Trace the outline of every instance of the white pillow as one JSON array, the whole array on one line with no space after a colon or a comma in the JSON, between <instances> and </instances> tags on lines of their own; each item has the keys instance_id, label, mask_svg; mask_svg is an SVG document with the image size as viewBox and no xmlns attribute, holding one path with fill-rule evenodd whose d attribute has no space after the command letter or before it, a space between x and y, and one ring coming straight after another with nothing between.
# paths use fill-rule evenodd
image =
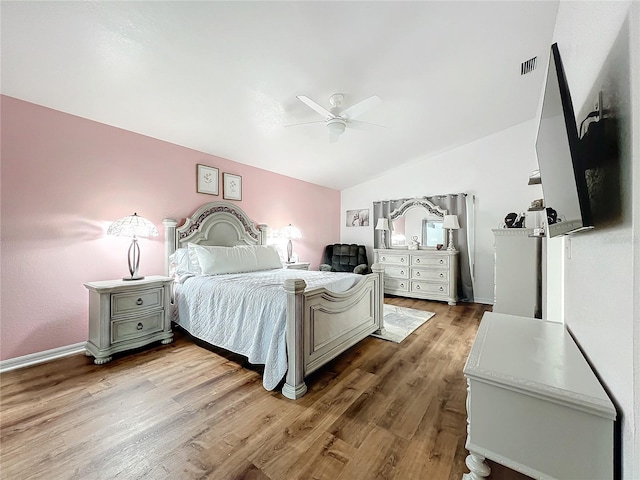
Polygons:
<instances>
[{"instance_id":1,"label":"white pillow","mask_svg":"<svg viewBox=\"0 0 640 480\"><path fill-rule=\"evenodd\" d=\"M283 268L277 253L273 248L266 246L239 246L231 247L205 246L194 244L189 244L189 251L194 253L200 266L201 273L211 275L257 271L278 268Z\"/></svg>"},{"instance_id":2,"label":"white pillow","mask_svg":"<svg viewBox=\"0 0 640 480\"><path fill-rule=\"evenodd\" d=\"M201 272L198 262L193 262L190 256L187 248L179 248L169 257L170 267L170 274L172 275L181 276L187 274L194 274L199 275Z\"/></svg>"}]
</instances>

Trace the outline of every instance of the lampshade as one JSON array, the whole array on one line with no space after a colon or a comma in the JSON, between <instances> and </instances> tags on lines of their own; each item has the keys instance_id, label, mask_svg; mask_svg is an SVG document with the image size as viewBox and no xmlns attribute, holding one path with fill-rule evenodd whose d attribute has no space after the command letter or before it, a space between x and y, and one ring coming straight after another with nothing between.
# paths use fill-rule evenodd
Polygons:
<instances>
[{"instance_id":1,"label":"lampshade","mask_svg":"<svg viewBox=\"0 0 640 480\"><path fill-rule=\"evenodd\" d=\"M457 215L445 215L444 217L443 224L443 228L446 229L459 229L460 227Z\"/></svg>"},{"instance_id":2,"label":"lampshade","mask_svg":"<svg viewBox=\"0 0 640 480\"><path fill-rule=\"evenodd\" d=\"M284 238L289 239L298 239L302 237L301 231L296 227L292 226L292 224L289 224L289 225L282 229L282 234Z\"/></svg>"},{"instance_id":3,"label":"lampshade","mask_svg":"<svg viewBox=\"0 0 640 480\"><path fill-rule=\"evenodd\" d=\"M157 228L153 223L143 217L140 217L136 213L115 221L111 224L107 231L107 235L132 237L132 241L128 253L128 261L130 276L122 278L125 280L139 280L145 278L138 274L140 258L140 249L137 240L138 237L154 237L159 235Z\"/></svg>"},{"instance_id":4,"label":"lampshade","mask_svg":"<svg viewBox=\"0 0 640 480\"><path fill-rule=\"evenodd\" d=\"M158 230L154 224L145 218L135 214L124 217L113 222L109 227L107 231L107 235L134 237L154 237L159 235Z\"/></svg>"},{"instance_id":5,"label":"lampshade","mask_svg":"<svg viewBox=\"0 0 640 480\"><path fill-rule=\"evenodd\" d=\"M389 226L388 219L386 218L379 218L376 225L375 230L389 230Z\"/></svg>"}]
</instances>

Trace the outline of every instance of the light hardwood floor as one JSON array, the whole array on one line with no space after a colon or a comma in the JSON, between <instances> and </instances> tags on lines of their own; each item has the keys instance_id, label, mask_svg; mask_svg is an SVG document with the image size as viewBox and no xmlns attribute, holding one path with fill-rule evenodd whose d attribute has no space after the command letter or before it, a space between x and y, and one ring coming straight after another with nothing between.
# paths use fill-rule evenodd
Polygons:
<instances>
[{"instance_id":1,"label":"light hardwood floor","mask_svg":"<svg viewBox=\"0 0 640 480\"><path fill-rule=\"evenodd\" d=\"M445 303L387 297L386 303L436 312L435 316L400 344L369 337L308 378L309 393L297 402L286 399L278 392L264 391L259 369L253 368L240 356L209 347L198 346L189 336L178 332L174 344L149 348L118 356L109 364L95 367L91 358L77 355L1 375L0 417L0 477L4 479L221 479L320 480L395 479L399 480L460 479L464 471L466 427L464 364L486 305L462 304L452 307ZM524 478L498 467L492 478Z\"/></svg>"}]
</instances>

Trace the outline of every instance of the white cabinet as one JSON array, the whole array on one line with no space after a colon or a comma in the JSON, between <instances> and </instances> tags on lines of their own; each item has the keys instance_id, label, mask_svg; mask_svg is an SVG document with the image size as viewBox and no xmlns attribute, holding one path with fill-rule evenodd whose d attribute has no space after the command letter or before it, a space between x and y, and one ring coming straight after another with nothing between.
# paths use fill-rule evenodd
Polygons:
<instances>
[{"instance_id":1,"label":"white cabinet","mask_svg":"<svg viewBox=\"0 0 640 480\"><path fill-rule=\"evenodd\" d=\"M157 341L167 344L172 342L173 338L170 322L170 300L172 277L150 276L142 280L129 281L117 280L90 282L84 284L89 291L89 336L86 346L87 355L95 357L94 364L103 364L111 361L113 353L129 350Z\"/></svg>"},{"instance_id":2,"label":"white cabinet","mask_svg":"<svg viewBox=\"0 0 640 480\"><path fill-rule=\"evenodd\" d=\"M542 237L533 237L533 229L506 228L504 229L494 229L495 278L494 289L494 301L493 312L530 317L541 318L542 314L541 295L542 270L541 263Z\"/></svg>"},{"instance_id":3,"label":"white cabinet","mask_svg":"<svg viewBox=\"0 0 640 480\"><path fill-rule=\"evenodd\" d=\"M470 454L465 461L471 472L462 477L466 480L477 480L490 474L489 468L483 460L487 458L534 478L543 479L612 479L614 468L614 422L617 414L614 406L564 325L536 319L488 312L484 315L464 370L468 385L467 408L468 423L466 447Z\"/></svg>"},{"instance_id":4,"label":"white cabinet","mask_svg":"<svg viewBox=\"0 0 640 480\"><path fill-rule=\"evenodd\" d=\"M375 249L375 263L380 263L384 268L384 290L386 294L390 294L408 297L447 301L451 306L457 303L458 259L459 252L455 250L419 250L397 249Z\"/></svg>"}]
</instances>

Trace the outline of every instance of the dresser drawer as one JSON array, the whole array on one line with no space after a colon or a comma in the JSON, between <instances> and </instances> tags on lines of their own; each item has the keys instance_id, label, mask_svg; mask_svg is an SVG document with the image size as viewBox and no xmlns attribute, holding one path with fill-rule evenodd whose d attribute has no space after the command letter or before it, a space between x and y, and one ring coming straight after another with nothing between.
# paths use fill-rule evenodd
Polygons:
<instances>
[{"instance_id":1,"label":"dresser drawer","mask_svg":"<svg viewBox=\"0 0 640 480\"><path fill-rule=\"evenodd\" d=\"M403 265L409 265L409 255L407 254L398 253L398 254L394 253L390 254L384 253L379 255L379 263L390 264L388 263Z\"/></svg>"},{"instance_id":2,"label":"dresser drawer","mask_svg":"<svg viewBox=\"0 0 640 480\"><path fill-rule=\"evenodd\" d=\"M163 288L156 288L147 290L139 290L135 292L119 293L111 295L111 318L155 308L159 308L163 306Z\"/></svg>"},{"instance_id":3,"label":"dresser drawer","mask_svg":"<svg viewBox=\"0 0 640 480\"><path fill-rule=\"evenodd\" d=\"M386 265L384 272L385 278L392 277L403 279L409 278L409 272L410 268L406 265L405 267L392 265Z\"/></svg>"},{"instance_id":4,"label":"dresser drawer","mask_svg":"<svg viewBox=\"0 0 640 480\"><path fill-rule=\"evenodd\" d=\"M433 283L429 282L412 280L411 283L411 292L444 295L449 296L449 286L446 284Z\"/></svg>"},{"instance_id":5,"label":"dresser drawer","mask_svg":"<svg viewBox=\"0 0 640 480\"><path fill-rule=\"evenodd\" d=\"M406 280L385 277L384 282L385 289L400 291L409 292L409 287L410 282L408 279Z\"/></svg>"},{"instance_id":6,"label":"dresser drawer","mask_svg":"<svg viewBox=\"0 0 640 480\"><path fill-rule=\"evenodd\" d=\"M411 278L417 280L422 280L439 281L448 283L449 279L449 270L444 270L434 269L415 267L411 267Z\"/></svg>"},{"instance_id":7,"label":"dresser drawer","mask_svg":"<svg viewBox=\"0 0 640 480\"><path fill-rule=\"evenodd\" d=\"M449 267L449 256L432 255L434 256L425 256L411 255L411 266L439 266L447 268Z\"/></svg>"},{"instance_id":8,"label":"dresser drawer","mask_svg":"<svg viewBox=\"0 0 640 480\"><path fill-rule=\"evenodd\" d=\"M131 319L117 320L111 322L111 341L114 343L144 336L148 334L159 332L163 330L164 316L164 310L145 316Z\"/></svg>"}]
</instances>

